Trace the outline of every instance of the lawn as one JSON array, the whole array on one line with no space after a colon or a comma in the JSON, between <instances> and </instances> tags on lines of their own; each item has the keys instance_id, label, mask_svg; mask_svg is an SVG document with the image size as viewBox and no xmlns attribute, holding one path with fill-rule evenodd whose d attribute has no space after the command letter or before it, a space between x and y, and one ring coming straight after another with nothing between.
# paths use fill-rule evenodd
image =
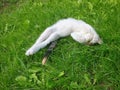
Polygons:
<instances>
[{"instance_id":1,"label":"lawn","mask_svg":"<svg viewBox=\"0 0 120 90\"><path fill-rule=\"evenodd\" d=\"M0 90L120 90L120 31L120 4L119 0L20 0L16 3L17 0L7 0L7 6L5 6L0 2L0 42ZM92 46L83 45L76 42L70 37L63 38L59 40L56 47L52 53L49 57L47 63L43 66L41 63L44 53L48 47L42 49L34 55L29 57L25 56L25 52L35 41L39 35L43 32L45 28L53 24L60 19L69 17L73 17L71 18L81 19L85 21L94 27L99 34L102 39L104 43L102 45Z\"/></svg>"}]
</instances>

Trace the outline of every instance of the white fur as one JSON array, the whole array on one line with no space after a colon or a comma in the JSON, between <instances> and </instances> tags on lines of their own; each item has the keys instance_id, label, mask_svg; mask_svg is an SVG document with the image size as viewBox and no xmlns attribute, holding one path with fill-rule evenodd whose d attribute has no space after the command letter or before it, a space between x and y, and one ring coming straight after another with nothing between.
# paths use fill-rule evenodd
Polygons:
<instances>
[{"instance_id":1,"label":"white fur","mask_svg":"<svg viewBox=\"0 0 120 90\"><path fill-rule=\"evenodd\" d=\"M61 37L65 37L69 35L71 35L72 38L76 41L80 43L82 43L89 44L89 45L97 43L100 44L102 43L102 41L99 37L99 36L92 27L88 24L81 20L77 20L72 18L67 18L69 19L63 19L58 21L58 22L51 26L46 29L40 36L32 47L26 51L26 54L27 56L32 55L42 48L43 48L49 44L49 43L58 39Z\"/></svg>"}]
</instances>

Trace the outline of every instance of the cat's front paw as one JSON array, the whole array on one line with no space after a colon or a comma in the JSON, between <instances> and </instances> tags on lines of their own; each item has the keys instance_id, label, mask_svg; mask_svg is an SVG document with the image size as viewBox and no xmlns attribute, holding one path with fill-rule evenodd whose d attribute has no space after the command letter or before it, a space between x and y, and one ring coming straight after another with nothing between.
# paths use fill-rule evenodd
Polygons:
<instances>
[{"instance_id":1,"label":"cat's front paw","mask_svg":"<svg viewBox=\"0 0 120 90\"><path fill-rule=\"evenodd\" d=\"M32 49L30 49L26 51L25 55L28 56L29 56L34 54L34 50Z\"/></svg>"}]
</instances>

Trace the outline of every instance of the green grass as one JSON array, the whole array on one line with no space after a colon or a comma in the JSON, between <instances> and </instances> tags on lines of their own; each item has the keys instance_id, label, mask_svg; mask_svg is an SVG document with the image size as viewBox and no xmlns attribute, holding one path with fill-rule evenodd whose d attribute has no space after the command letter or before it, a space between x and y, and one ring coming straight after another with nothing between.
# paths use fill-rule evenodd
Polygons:
<instances>
[{"instance_id":1,"label":"green grass","mask_svg":"<svg viewBox=\"0 0 120 90\"><path fill-rule=\"evenodd\" d=\"M27 0L19 3L19 6L15 6L11 8L7 7L0 15L0 90L120 90L120 31L119 26L120 20L120 6L119 8L120 3L119 0ZM77 19L81 19L87 22L93 26L100 35L104 42L102 45L94 46L88 46L82 45L76 42L70 37L64 38L59 41L56 47L53 52L50 56L45 66L42 66L41 63L42 58L47 47L41 50L34 55L29 57L25 56L25 51L32 45L39 35L39 34L43 32L45 28L56 22L57 20L68 17L72 17Z\"/></svg>"}]
</instances>

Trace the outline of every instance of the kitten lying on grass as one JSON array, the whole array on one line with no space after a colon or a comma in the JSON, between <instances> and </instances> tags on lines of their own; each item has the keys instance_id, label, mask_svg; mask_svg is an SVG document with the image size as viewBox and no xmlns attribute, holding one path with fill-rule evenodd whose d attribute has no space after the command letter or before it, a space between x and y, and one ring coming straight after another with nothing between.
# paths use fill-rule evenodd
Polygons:
<instances>
[{"instance_id":1,"label":"kitten lying on grass","mask_svg":"<svg viewBox=\"0 0 120 90\"><path fill-rule=\"evenodd\" d=\"M91 45L98 44L102 44L102 41L99 36L93 28L88 24L81 20L77 20L72 18L67 18L69 19L64 19L60 20L56 23L46 29L40 36L36 41L34 45L29 49L27 50L25 54L28 55L26 56L32 55L38 51L42 48L43 48L49 44L50 43L62 37L67 37L65 36L71 35L72 38L76 41L80 43Z\"/></svg>"}]
</instances>

